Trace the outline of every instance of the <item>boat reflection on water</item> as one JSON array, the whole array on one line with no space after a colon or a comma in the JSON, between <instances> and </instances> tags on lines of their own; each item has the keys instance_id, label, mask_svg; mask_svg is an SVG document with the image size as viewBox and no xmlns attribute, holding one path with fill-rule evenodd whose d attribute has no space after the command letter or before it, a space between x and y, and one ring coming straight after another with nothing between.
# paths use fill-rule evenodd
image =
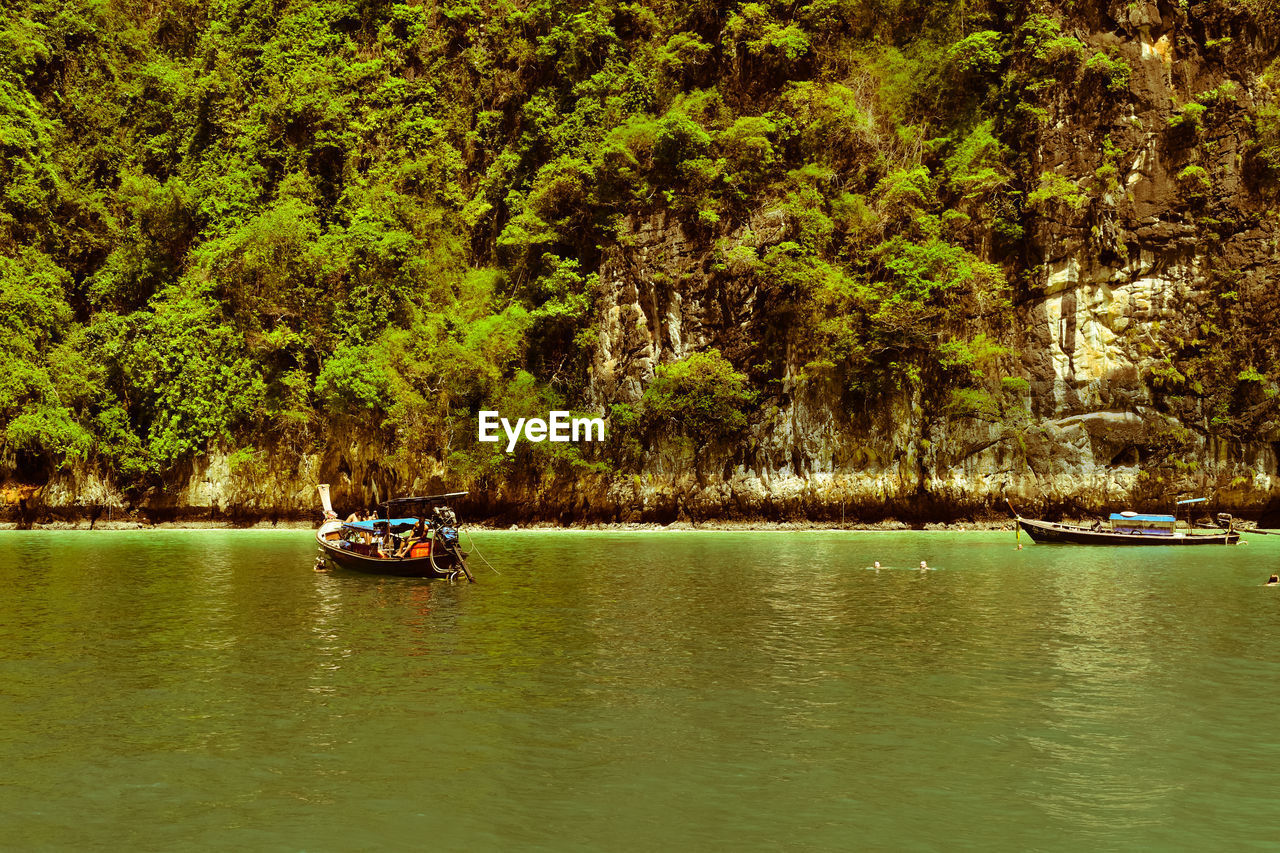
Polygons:
<instances>
[{"instance_id":1,"label":"boat reflection on water","mask_svg":"<svg viewBox=\"0 0 1280 853\"><path fill-rule=\"evenodd\" d=\"M1168 823L1182 788L1172 761L1167 760L1162 745L1177 738L1178 718L1168 695L1176 681L1178 650L1141 640L1154 632L1161 606L1147 586L1117 581L1110 560L1101 558L1076 565L1076 572L1053 574L1049 582L1060 606L1051 619L1053 640L1046 657L1051 666L1041 699L1042 713L1029 717L1040 724L1024 732L1025 743L1039 756L1035 791L1027 792L1046 814L1080 831L1113 838L1115 832Z\"/></svg>"}]
</instances>

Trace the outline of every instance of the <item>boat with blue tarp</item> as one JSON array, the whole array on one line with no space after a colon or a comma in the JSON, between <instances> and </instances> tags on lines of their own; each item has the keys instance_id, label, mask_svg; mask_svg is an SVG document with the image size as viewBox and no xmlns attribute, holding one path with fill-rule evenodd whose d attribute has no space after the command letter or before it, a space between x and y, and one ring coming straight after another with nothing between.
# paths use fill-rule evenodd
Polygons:
<instances>
[{"instance_id":1,"label":"boat with blue tarp","mask_svg":"<svg viewBox=\"0 0 1280 853\"><path fill-rule=\"evenodd\" d=\"M456 512L443 501L463 496L465 492L390 500L382 505L384 517L339 519L331 506L328 485L319 486L325 518L315 535L320 549L317 567L327 558L343 568L374 574L451 579L461 575L474 582L466 564L467 554L461 550Z\"/></svg>"},{"instance_id":2,"label":"boat with blue tarp","mask_svg":"<svg viewBox=\"0 0 1280 853\"><path fill-rule=\"evenodd\" d=\"M1099 545L1235 545L1241 537L1230 514L1218 513L1216 526L1198 529L1191 519L1191 512L1195 506L1206 502L1205 497L1177 501L1177 508L1187 510L1186 522L1181 522L1176 514L1139 513L1134 511L1112 513L1105 522L1100 520L1091 526L1056 522L1025 518L1014 510L1018 530L1027 532L1034 542Z\"/></svg>"}]
</instances>

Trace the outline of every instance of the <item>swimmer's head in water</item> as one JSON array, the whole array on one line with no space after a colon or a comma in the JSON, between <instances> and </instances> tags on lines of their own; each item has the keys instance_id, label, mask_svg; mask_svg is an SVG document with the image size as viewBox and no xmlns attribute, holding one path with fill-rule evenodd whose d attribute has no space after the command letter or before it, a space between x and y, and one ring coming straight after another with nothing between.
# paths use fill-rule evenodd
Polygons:
<instances>
[{"instance_id":1,"label":"swimmer's head in water","mask_svg":"<svg viewBox=\"0 0 1280 853\"><path fill-rule=\"evenodd\" d=\"M1275 584L1280 583L1280 576L1274 574L1270 576L1270 577L1267 583L1270 584Z\"/></svg>"},{"instance_id":2,"label":"swimmer's head in water","mask_svg":"<svg viewBox=\"0 0 1280 853\"><path fill-rule=\"evenodd\" d=\"M875 569L880 569L881 565L879 561L875 561L873 565Z\"/></svg>"},{"instance_id":3,"label":"swimmer's head in water","mask_svg":"<svg viewBox=\"0 0 1280 853\"><path fill-rule=\"evenodd\" d=\"M926 561L922 560L920 563L920 568L922 569L926 569L928 568L927 563Z\"/></svg>"}]
</instances>

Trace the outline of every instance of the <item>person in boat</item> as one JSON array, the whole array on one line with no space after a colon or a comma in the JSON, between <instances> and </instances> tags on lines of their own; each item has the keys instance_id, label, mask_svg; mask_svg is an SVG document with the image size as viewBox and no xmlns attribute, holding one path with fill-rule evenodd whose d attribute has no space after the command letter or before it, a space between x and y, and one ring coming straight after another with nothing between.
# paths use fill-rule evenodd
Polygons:
<instances>
[{"instance_id":1,"label":"person in boat","mask_svg":"<svg viewBox=\"0 0 1280 853\"><path fill-rule=\"evenodd\" d=\"M426 527L424 519L419 518L410 533L402 537L402 543L396 554L397 558L403 558L407 556L414 545L422 541L426 538Z\"/></svg>"},{"instance_id":2,"label":"person in boat","mask_svg":"<svg viewBox=\"0 0 1280 853\"><path fill-rule=\"evenodd\" d=\"M391 532L389 523L378 524L375 520L375 550L378 557L388 559L395 557L397 549L396 539Z\"/></svg>"},{"instance_id":3,"label":"person in boat","mask_svg":"<svg viewBox=\"0 0 1280 853\"><path fill-rule=\"evenodd\" d=\"M362 520L361 516L361 512L359 509L355 509L345 520L345 523L353 523Z\"/></svg>"},{"instance_id":4,"label":"person in boat","mask_svg":"<svg viewBox=\"0 0 1280 853\"><path fill-rule=\"evenodd\" d=\"M392 532L388 523L384 537L384 550L388 559L397 559L403 556L404 549L405 537L401 535Z\"/></svg>"}]
</instances>

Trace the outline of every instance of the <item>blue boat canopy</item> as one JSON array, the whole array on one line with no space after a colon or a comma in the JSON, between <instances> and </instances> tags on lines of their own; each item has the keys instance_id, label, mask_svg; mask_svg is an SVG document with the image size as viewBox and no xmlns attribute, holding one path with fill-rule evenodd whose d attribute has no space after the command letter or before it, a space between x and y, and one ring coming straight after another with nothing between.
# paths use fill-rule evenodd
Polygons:
<instances>
[{"instance_id":1,"label":"blue boat canopy","mask_svg":"<svg viewBox=\"0 0 1280 853\"><path fill-rule=\"evenodd\" d=\"M1111 513L1110 520L1114 522L1118 521L1123 522L1159 522L1172 523L1176 522L1175 516L1171 515L1149 514L1140 514L1124 515L1117 513Z\"/></svg>"},{"instance_id":2,"label":"blue boat canopy","mask_svg":"<svg viewBox=\"0 0 1280 853\"><path fill-rule=\"evenodd\" d=\"M349 528L353 528L365 531L373 531L389 522L393 528L406 527L413 527L419 519L410 517L412 518L380 519L351 522L345 522L343 526Z\"/></svg>"},{"instance_id":3,"label":"blue boat canopy","mask_svg":"<svg viewBox=\"0 0 1280 853\"><path fill-rule=\"evenodd\" d=\"M1182 505L1198 503L1207 501L1208 499L1204 497L1199 498L1187 499L1177 501L1177 505Z\"/></svg>"}]
</instances>

